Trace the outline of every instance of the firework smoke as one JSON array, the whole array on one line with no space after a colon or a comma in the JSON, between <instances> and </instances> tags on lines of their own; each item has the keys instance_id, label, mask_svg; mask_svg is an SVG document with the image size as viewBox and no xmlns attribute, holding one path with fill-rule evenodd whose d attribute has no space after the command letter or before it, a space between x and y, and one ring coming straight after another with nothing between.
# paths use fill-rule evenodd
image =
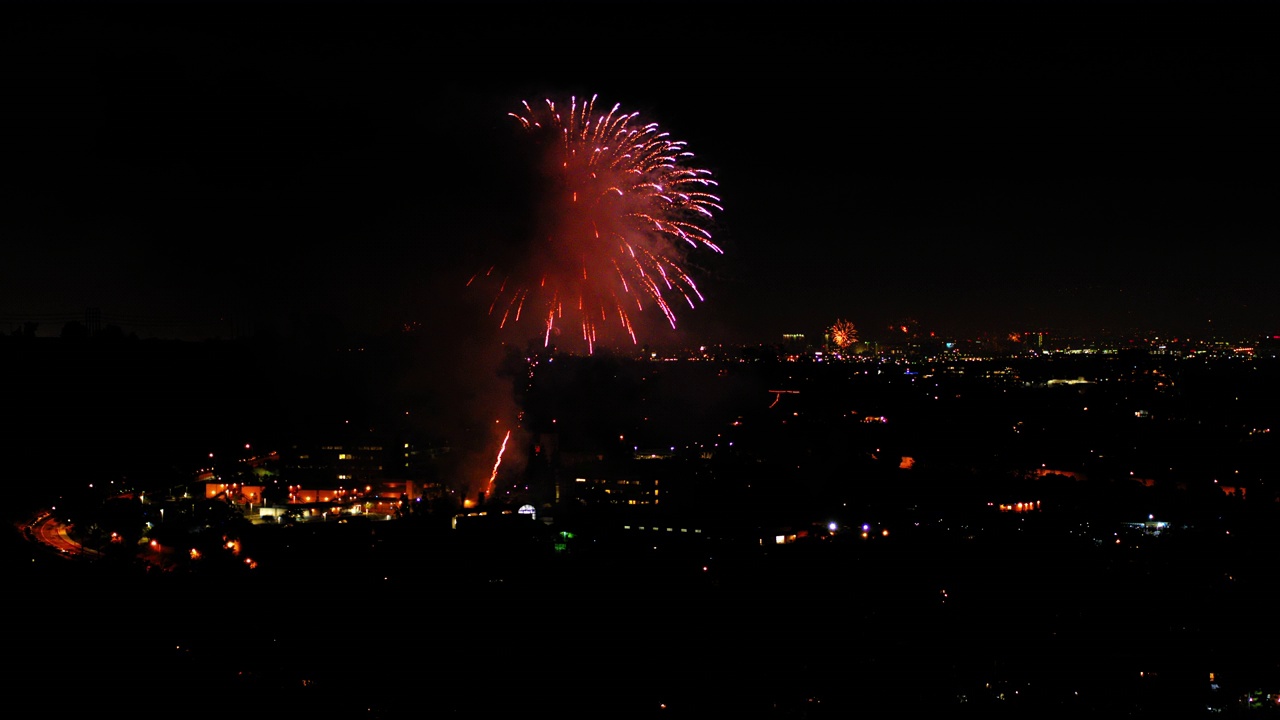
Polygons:
<instances>
[{"instance_id":1,"label":"firework smoke","mask_svg":"<svg viewBox=\"0 0 1280 720\"><path fill-rule=\"evenodd\" d=\"M716 211L722 210L710 171L688 166L694 157L681 141L675 141L655 123L641 121L636 113L622 113L617 104L604 113L596 111L596 96L584 102L572 97L565 107L548 100L538 107L523 102L523 113L510 113L530 141L536 158L537 212L531 228L533 249L513 267L491 267L473 276L467 285L483 278L497 287L488 310L502 328L523 321L535 323L545 346L565 328L575 328L589 354L608 332L636 343L640 312L659 316L674 330L677 305L692 306L705 299L685 267L686 256L695 249L721 253L708 228Z\"/></svg>"}]
</instances>

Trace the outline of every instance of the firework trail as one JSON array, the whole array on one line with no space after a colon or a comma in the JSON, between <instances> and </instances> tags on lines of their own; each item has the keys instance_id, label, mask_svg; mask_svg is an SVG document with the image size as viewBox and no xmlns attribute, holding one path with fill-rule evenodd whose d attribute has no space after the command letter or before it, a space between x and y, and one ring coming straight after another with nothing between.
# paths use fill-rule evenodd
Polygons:
<instances>
[{"instance_id":1,"label":"firework trail","mask_svg":"<svg viewBox=\"0 0 1280 720\"><path fill-rule=\"evenodd\" d=\"M608 331L619 332L635 345L639 313L648 310L676 328L676 306L705 300L685 266L685 258L693 249L722 253L708 228L716 211L722 211L710 171L689 166L694 155L655 123L641 121L636 113L621 113L618 105L599 113L594 96L585 102L573 97L565 107L549 99L537 108L524 101L522 113L510 113L532 144L538 161L537 218L531 230L534 250L514 268L491 267L471 279L482 275L498 287L488 310L502 328L525 319L538 323L544 346L565 327L576 327L589 354Z\"/></svg>"},{"instance_id":2,"label":"firework trail","mask_svg":"<svg viewBox=\"0 0 1280 720\"><path fill-rule=\"evenodd\" d=\"M508 430L503 439L494 464L491 475L487 483L484 498L489 499L492 493L500 466L512 431Z\"/></svg>"}]
</instances>

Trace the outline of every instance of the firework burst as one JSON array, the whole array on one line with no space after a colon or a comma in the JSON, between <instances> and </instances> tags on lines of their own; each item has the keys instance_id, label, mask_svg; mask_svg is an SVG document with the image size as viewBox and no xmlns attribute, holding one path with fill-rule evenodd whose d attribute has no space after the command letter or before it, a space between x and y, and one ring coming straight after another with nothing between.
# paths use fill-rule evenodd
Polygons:
<instances>
[{"instance_id":1,"label":"firework burst","mask_svg":"<svg viewBox=\"0 0 1280 720\"><path fill-rule=\"evenodd\" d=\"M565 328L575 328L590 353L610 329L636 344L640 313L659 315L674 330L677 305L694 306L705 299L684 264L689 252L702 249L722 254L709 229L714 213L722 209L710 171L690 166L694 155L655 123L641 121L637 112L623 113L617 104L603 113L596 110L596 96L585 102L573 97L564 107L546 99L541 107L523 103L523 112L510 113L533 145L537 163L537 214L530 231L534 249L513 268L492 267L472 277L468 285L483 276L498 286L488 312L503 327L526 320L537 323L545 346Z\"/></svg>"},{"instance_id":2,"label":"firework burst","mask_svg":"<svg viewBox=\"0 0 1280 720\"><path fill-rule=\"evenodd\" d=\"M831 343L839 349L845 349L857 341L857 333L855 325L847 320L843 319L839 319L828 329L827 333Z\"/></svg>"}]
</instances>

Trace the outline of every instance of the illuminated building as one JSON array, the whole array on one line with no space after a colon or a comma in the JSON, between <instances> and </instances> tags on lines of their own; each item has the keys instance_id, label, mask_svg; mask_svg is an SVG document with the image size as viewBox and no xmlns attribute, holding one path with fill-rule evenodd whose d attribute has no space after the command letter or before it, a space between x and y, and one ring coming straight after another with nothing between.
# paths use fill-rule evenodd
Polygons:
<instances>
[{"instance_id":1,"label":"illuminated building","mask_svg":"<svg viewBox=\"0 0 1280 720\"><path fill-rule=\"evenodd\" d=\"M570 500L589 505L659 505L662 499L661 494L660 480L656 478L629 478L592 476L593 477L575 477L573 483L569 485Z\"/></svg>"}]
</instances>

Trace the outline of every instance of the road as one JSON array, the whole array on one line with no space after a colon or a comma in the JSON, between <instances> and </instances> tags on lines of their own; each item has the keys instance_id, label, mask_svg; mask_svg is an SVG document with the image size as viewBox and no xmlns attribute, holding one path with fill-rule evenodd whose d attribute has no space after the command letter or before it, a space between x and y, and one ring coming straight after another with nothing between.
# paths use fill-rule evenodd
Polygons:
<instances>
[{"instance_id":1,"label":"road","mask_svg":"<svg viewBox=\"0 0 1280 720\"><path fill-rule=\"evenodd\" d=\"M86 547L72 539L69 533L70 526L62 523L51 513L47 511L42 511L28 524L24 528L24 534L29 538L55 550L60 554L69 558L85 556L97 556L97 551Z\"/></svg>"}]
</instances>

